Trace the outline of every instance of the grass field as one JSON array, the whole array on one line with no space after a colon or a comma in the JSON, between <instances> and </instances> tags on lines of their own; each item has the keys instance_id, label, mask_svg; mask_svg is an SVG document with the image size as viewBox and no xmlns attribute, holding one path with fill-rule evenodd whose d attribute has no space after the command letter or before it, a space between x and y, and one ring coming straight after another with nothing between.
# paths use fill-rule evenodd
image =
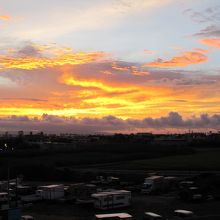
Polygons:
<instances>
[{"instance_id":1,"label":"grass field","mask_svg":"<svg viewBox=\"0 0 220 220\"><path fill-rule=\"evenodd\" d=\"M85 150L81 152L52 152L52 154L32 154L28 156L16 155L4 156L0 157L0 177L4 179L7 175L7 166L9 163L10 169L10 175L14 176L22 174L29 180L50 180L71 181L78 177L75 175L75 171L82 168L91 169L93 174L93 168L97 169L108 170L160 170L209 171L220 171L220 149L216 148L191 148L187 149L175 148L162 147L152 148L153 147L144 149L132 148L129 152L123 149L123 153L119 151L114 152L107 149L96 151L89 151Z\"/></svg>"},{"instance_id":2,"label":"grass field","mask_svg":"<svg viewBox=\"0 0 220 220\"><path fill-rule=\"evenodd\" d=\"M189 155L180 155L163 157L159 158L149 159L133 160L124 162L122 161L115 163L103 164L100 166L98 165L96 166L105 169L110 169L141 170L147 170L151 169L160 170L220 170L220 151L219 149L209 150L211 149L207 150L199 151L197 153Z\"/></svg>"}]
</instances>

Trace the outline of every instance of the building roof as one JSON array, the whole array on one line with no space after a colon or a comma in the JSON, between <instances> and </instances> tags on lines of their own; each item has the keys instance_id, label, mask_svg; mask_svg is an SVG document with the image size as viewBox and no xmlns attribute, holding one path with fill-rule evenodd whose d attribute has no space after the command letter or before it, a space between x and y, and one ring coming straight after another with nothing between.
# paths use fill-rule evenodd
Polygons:
<instances>
[{"instance_id":1,"label":"building roof","mask_svg":"<svg viewBox=\"0 0 220 220\"><path fill-rule=\"evenodd\" d=\"M171 179L175 179L177 178L172 176L168 176L163 178L167 180L168 178L168 180Z\"/></svg>"},{"instance_id":2,"label":"building roof","mask_svg":"<svg viewBox=\"0 0 220 220\"><path fill-rule=\"evenodd\" d=\"M41 188L54 188L63 187L63 185L59 184L60 185L56 184L51 184L53 185L41 186Z\"/></svg>"},{"instance_id":3,"label":"building roof","mask_svg":"<svg viewBox=\"0 0 220 220\"><path fill-rule=\"evenodd\" d=\"M156 176L151 176L144 179L148 179L151 180L165 178L163 176L159 176L155 175Z\"/></svg>"},{"instance_id":4,"label":"building roof","mask_svg":"<svg viewBox=\"0 0 220 220\"><path fill-rule=\"evenodd\" d=\"M92 197L102 197L110 195L118 195L125 194L129 194L132 192L125 190L115 190L113 191L105 191L92 194Z\"/></svg>"},{"instance_id":5,"label":"building roof","mask_svg":"<svg viewBox=\"0 0 220 220\"><path fill-rule=\"evenodd\" d=\"M22 218L23 219L31 220L34 219L32 216L28 215L23 215Z\"/></svg>"},{"instance_id":6,"label":"building roof","mask_svg":"<svg viewBox=\"0 0 220 220\"><path fill-rule=\"evenodd\" d=\"M126 213L112 213L110 214L98 214L94 216L97 218L112 218L116 217L121 218L131 218L132 216L130 214Z\"/></svg>"},{"instance_id":7,"label":"building roof","mask_svg":"<svg viewBox=\"0 0 220 220\"><path fill-rule=\"evenodd\" d=\"M27 189L32 188L30 186L18 185L17 188L20 189Z\"/></svg>"},{"instance_id":8,"label":"building roof","mask_svg":"<svg viewBox=\"0 0 220 220\"><path fill-rule=\"evenodd\" d=\"M189 215L192 215L194 213L192 211L184 210L176 210L173 212L178 213Z\"/></svg>"},{"instance_id":9,"label":"building roof","mask_svg":"<svg viewBox=\"0 0 220 220\"><path fill-rule=\"evenodd\" d=\"M154 217L162 217L162 216L152 212L145 212L145 216L146 215Z\"/></svg>"}]
</instances>

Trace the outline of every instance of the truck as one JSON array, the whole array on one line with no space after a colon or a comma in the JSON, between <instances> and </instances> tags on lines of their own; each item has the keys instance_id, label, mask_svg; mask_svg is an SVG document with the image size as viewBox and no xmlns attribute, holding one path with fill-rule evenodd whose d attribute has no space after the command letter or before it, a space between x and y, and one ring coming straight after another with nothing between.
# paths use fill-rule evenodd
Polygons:
<instances>
[{"instance_id":1,"label":"truck","mask_svg":"<svg viewBox=\"0 0 220 220\"><path fill-rule=\"evenodd\" d=\"M131 205L131 192L126 190L112 190L110 191L105 191L92 194L91 196L94 200L94 207L98 209L102 209L102 210L118 208L123 207L127 207Z\"/></svg>"},{"instance_id":2,"label":"truck","mask_svg":"<svg viewBox=\"0 0 220 220\"><path fill-rule=\"evenodd\" d=\"M145 178L144 183L143 183L141 192L144 193L148 194L153 193L154 193L158 192L162 190L164 185L164 177L162 176L158 176L154 175L156 176L152 176Z\"/></svg>"},{"instance_id":3,"label":"truck","mask_svg":"<svg viewBox=\"0 0 220 220\"><path fill-rule=\"evenodd\" d=\"M55 200L60 199L64 197L64 187L61 183L60 185L54 185L40 186L38 190L36 191L36 195L42 199L47 200Z\"/></svg>"}]
</instances>

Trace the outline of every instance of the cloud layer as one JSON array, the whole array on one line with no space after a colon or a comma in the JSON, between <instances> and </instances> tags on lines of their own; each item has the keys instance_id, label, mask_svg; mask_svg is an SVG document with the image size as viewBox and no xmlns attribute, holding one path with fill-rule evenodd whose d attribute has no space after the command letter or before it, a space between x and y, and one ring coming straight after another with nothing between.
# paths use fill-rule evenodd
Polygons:
<instances>
[{"instance_id":1,"label":"cloud layer","mask_svg":"<svg viewBox=\"0 0 220 220\"><path fill-rule=\"evenodd\" d=\"M79 119L72 117L59 117L45 114L40 118L30 118L26 116L21 117L13 116L2 118L0 118L0 131L3 132L8 131L15 132L19 130L23 130L27 132L32 131L36 132L43 131L49 133L98 133L103 133L107 132L111 133L118 132L127 132L150 131L159 132L171 129L176 132L185 131L189 129L201 130L205 129L216 130L220 129L220 115L215 115L209 116L206 114L201 115L198 117L192 117L185 120L178 112L171 112L166 116L155 118L148 117L141 120L128 119L124 120L113 116L108 116L101 118L85 118Z\"/></svg>"}]
</instances>

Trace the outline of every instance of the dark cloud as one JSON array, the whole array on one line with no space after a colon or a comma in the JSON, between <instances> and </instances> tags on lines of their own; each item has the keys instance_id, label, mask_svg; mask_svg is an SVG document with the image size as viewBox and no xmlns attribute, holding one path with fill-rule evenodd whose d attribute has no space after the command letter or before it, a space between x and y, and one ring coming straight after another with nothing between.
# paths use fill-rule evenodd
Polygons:
<instances>
[{"instance_id":1,"label":"dark cloud","mask_svg":"<svg viewBox=\"0 0 220 220\"><path fill-rule=\"evenodd\" d=\"M17 52L17 56L22 57L41 57L42 55L40 51L37 47L33 46L34 45L30 42L24 42L22 46Z\"/></svg>"},{"instance_id":2,"label":"dark cloud","mask_svg":"<svg viewBox=\"0 0 220 220\"><path fill-rule=\"evenodd\" d=\"M184 74L187 72L182 71L182 74L179 75L179 77L174 77L176 75L173 75L173 77L168 77L167 78L165 73L164 77L161 75L157 75L156 73L157 78L149 80L149 84L150 83L154 85L161 85L180 86L191 86L208 85L215 84L219 82L220 82L220 78L219 75L215 74L211 75L212 76L206 75L192 71L191 74Z\"/></svg>"},{"instance_id":3,"label":"dark cloud","mask_svg":"<svg viewBox=\"0 0 220 220\"><path fill-rule=\"evenodd\" d=\"M188 15L191 19L193 21L197 23L219 22L220 20L220 6L216 6L218 7L211 7L206 9L202 11L195 11L191 9L187 9L182 13Z\"/></svg>"},{"instance_id":4,"label":"dark cloud","mask_svg":"<svg viewBox=\"0 0 220 220\"><path fill-rule=\"evenodd\" d=\"M203 24L208 24L208 26L197 33L194 34L194 36L203 37L219 37L220 35L220 28L219 24L220 20L220 6L215 6L217 7L209 7L202 11L195 11L191 9L187 9L182 13L190 17L191 20L197 23Z\"/></svg>"},{"instance_id":5,"label":"dark cloud","mask_svg":"<svg viewBox=\"0 0 220 220\"><path fill-rule=\"evenodd\" d=\"M194 36L203 37L220 37L220 26L211 25L207 27L198 32L199 33L194 34Z\"/></svg>"},{"instance_id":6,"label":"dark cloud","mask_svg":"<svg viewBox=\"0 0 220 220\"><path fill-rule=\"evenodd\" d=\"M186 78L178 80L177 78L175 81L174 81L176 85L190 86L195 85L203 85L212 84L216 83L216 80L214 79L209 79L205 77L200 76L200 79L199 77L195 78Z\"/></svg>"},{"instance_id":7,"label":"dark cloud","mask_svg":"<svg viewBox=\"0 0 220 220\"><path fill-rule=\"evenodd\" d=\"M50 133L60 133L64 132L73 133L84 133L107 132L134 132L138 130L146 131L154 129L155 131L159 131L165 129L176 129L180 130L195 129L212 129L216 130L220 129L220 114L211 115L203 114L197 117L192 117L188 119L184 119L179 113L175 112L171 112L166 116L158 118L153 118L149 117L142 120L128 119L123 120L114 116L109 116L101 118L87 118L79 119L72 117L62 117L44 114L41 119L35 118L30 118L26 116L13 116L4 118L0 118L0 122L1 132L8 131L16 131L20 130L29 131L42 131Z\"/></svg>"}]
</instances>

